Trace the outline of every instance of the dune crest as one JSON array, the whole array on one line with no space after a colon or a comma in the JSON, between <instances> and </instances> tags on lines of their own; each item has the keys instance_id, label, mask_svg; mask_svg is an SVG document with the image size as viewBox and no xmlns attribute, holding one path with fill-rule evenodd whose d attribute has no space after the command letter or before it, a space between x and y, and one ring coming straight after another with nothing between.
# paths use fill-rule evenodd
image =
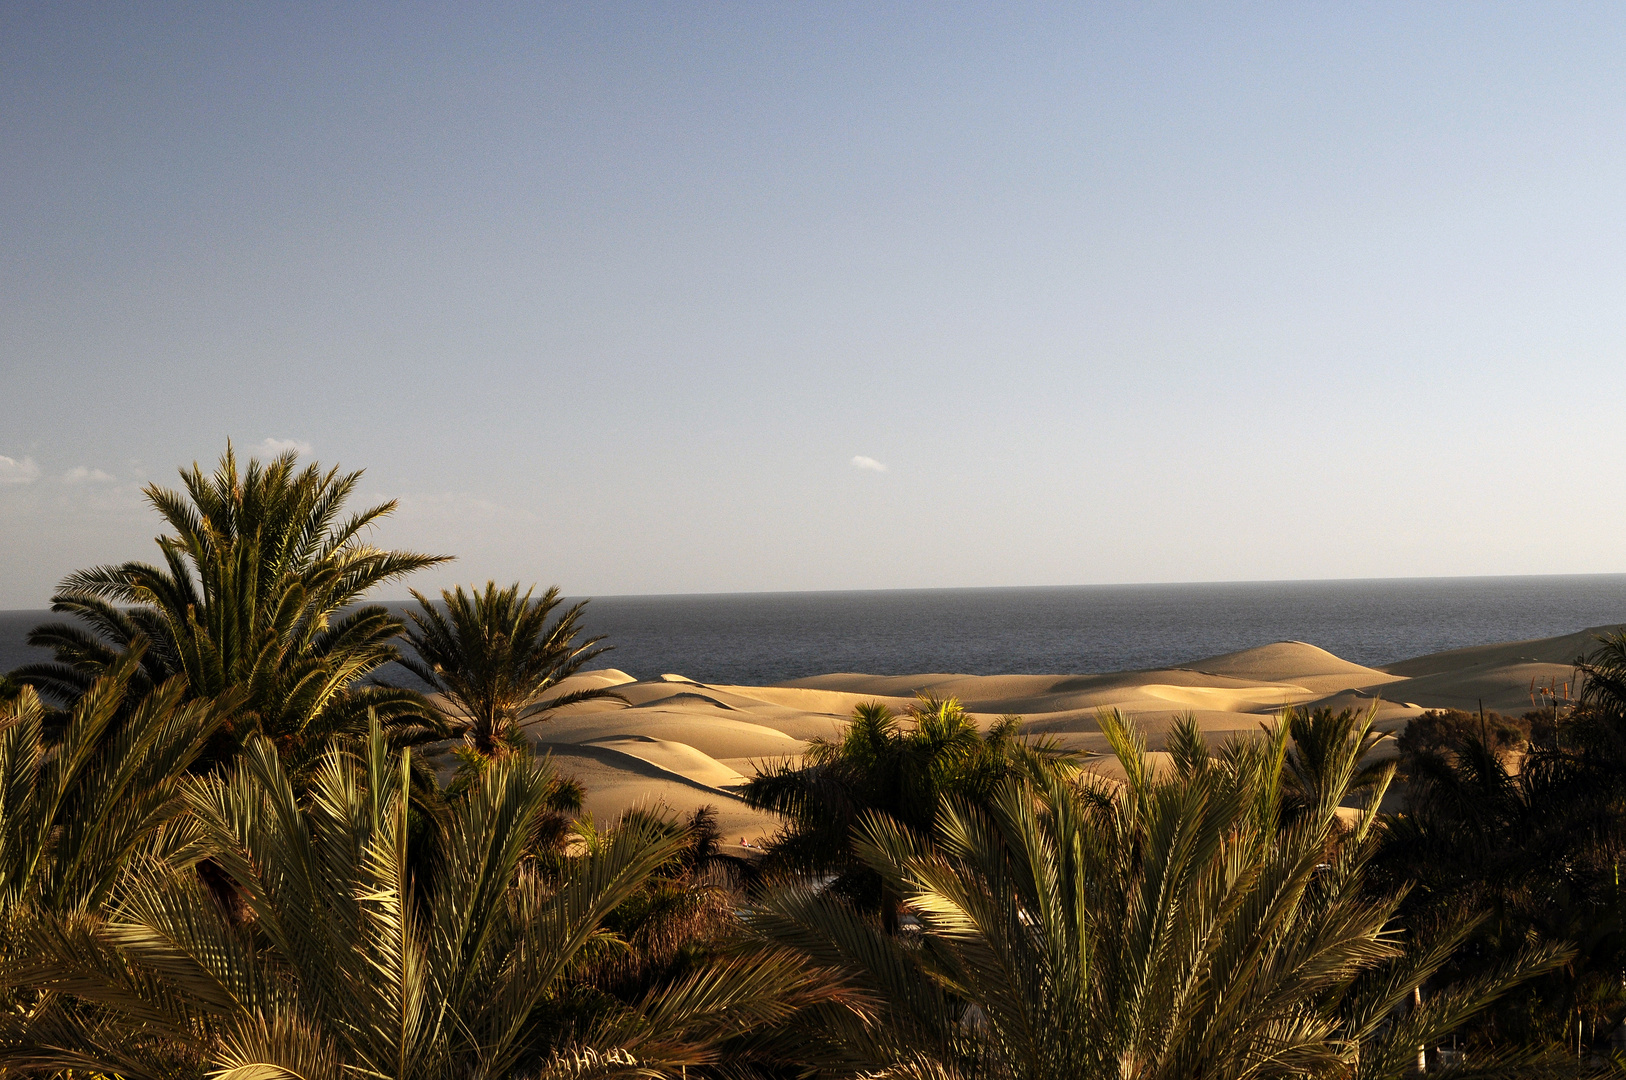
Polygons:
<instances>
[{"instance_id":1,"label":"dune crest","mask_svg":"<svg viewBox=\"0 0 1626 1080\"><path fill-rule=\"evenodd\" d=\"M1374 686L1399 680L1400 676L1349 662L1319 647L1298 641L1283 641L1250 649L1194 661L1187 667L1197 671L1266 682L1294 683L1316 691L1333 691L1358 686Z\"/></svg>"}]
</instances>

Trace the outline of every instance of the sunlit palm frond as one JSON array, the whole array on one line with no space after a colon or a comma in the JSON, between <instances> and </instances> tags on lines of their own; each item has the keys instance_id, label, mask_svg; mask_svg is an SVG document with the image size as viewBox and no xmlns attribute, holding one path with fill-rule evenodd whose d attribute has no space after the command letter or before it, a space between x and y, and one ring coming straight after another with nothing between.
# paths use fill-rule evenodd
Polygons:
<instances>
[{"instance_id":1,"label":"sunlit palm frond","mask_svg":"<svg viewBox=\"0 0 1626 1080\"><path fill-rule=\"evenodd\" d=\"M439 605L413 591L419 608L411 612L407 638L413 650L401 662L447 702L442 714L449 727L461 734L472 751L485 758L498 756L519 739L523 729L547 720L556 710L586 701L611 700L625 703L625 697L609 687L584 687L560 693L555 689L608 649L601 636L580 638L585 600L553 614L563 602L556 587L536 598L516 584L502 590L489 581L484 589L466 593L462 587L442 592Z\"/></svg>"},{"instance_id":2,"label":"sunlit palm frond","mask_svg":"<svg viewBox=\"0 0 1626 1080\"><path fill-rule=\"evenodd\" d=\"M139 634L150 641L142 671L149 685L182 675L190 698L211 699L235 688L244 698L230 743L257 729L302 763L312 760L333 736L359 737L366 709L347 708L347 697L397 654L391 640L401 632L401 621L380 607L345 611L372 588L443 561L443 557L374 548L361 541L366 528L392 511L388 502L342 520L341 513L362 475L309 465L301 470L291 452L266 463L251 459L242 470L230 444L216 469L207 476L197 464L182 472L182 491L148 485L145 497L171 531L158 539L163 565L129 562L83 570L65 578L52 606L77 622L39 628L32 640L55 651L55 665L30 665L17 677L63 703L75 700ZM414 696L412 707L385 713L386 723L430 717L428 702Z\"/></svg>"},{"instance_id":3,"label":"sunlit palm frond","mask_svg":"<svg viewBox=\"0 0 1626 1080\"><path fill-rule=\"evenodd\" d=\"M184 685L174 678L132 704L130 689L139 669L144 643L137 639L134 649L117 660L109 673L95 680L69 712L56 738L48 746L44 731L45 709L32 688L25 687L17 699L0 707L0 914L22 907L61 911L92 909L110 896L128 859L181 811L180 781L224 716L235 704L235 697L183 703Z\"/></svg>"},{"instance_id":4,"label":"sunlit palm frond","mask_svg":"<svg viewBox=\"0 0 1626 1080\"><path fill-rule=\"evenodd\" d=\"M710 961L630 1003L603 999L577 1022L558 1012L585 957L604 938L607 918L689 845L688 833L645 815L606 830L589 850L543 870L531 857L536 830L553 811L558 784L546 762L513 757L494 762L460 794L434 811L428 835L413 824L411 754L395 748L377 721L354 752L332 747L307 772L299 789L268 739L250 738L232 770L187 781L183 794L199 833L167 847L183 854L173 863L147 851L100 910L59 915L40 911L17 924L23 945L0 969L0 987L36 995L37 1008L0 1019L0 1066L125 1070L133 1044L150 1060L177 1060L233 1077L369 1075L428 1080L533 1073L584 1060L635 1075L657 1075L670 1064L748 1060L787 1015L841 1000L798 958L787 953ZM213 872L229 883L229 905L204 882L187 850L206 850ZM434 845L434 872L419 877L414 846Z\"/></svg>"},{"instance_id":5,"label":"sunlit palm frond","mask_svg":"<svg viewBox=\"0 0 1626 1080\"><path fill-rule=\"evenodd\" d=\"M1290 748L1285 730L1212 757L1189 718L1168 736L1174 768L1153 772L1141 736L1112 712L1100 720L1126 778L1122 784L1053 772L1010 776L987 800L948 799L929 836L875 811L863 817L856 852L919 921L919 931L893 931L861 917L835 897L804 886L782 886L746 916L758 936L838 971L877 1006L872 1021L805 1029L805 1038L900 1074L1016 1077L1293 1077L1349 1074L1384 1076L1394 1047L1414 1038L1438 1038L1515 983L1560 961L1561 952L1537 952L1496 975L1439 992L1437 1006L1413 1013L1416 1030L1384 1021L1402 982L1427 977L1462 938L1445 939L1420 965L1408 963L1394 924L1398 896L1371 893L1365 875L1380 838L1370 826L1381 790L1369 794L1358 827L1344 825L1337 810L1361 785L1365 738L1333 738L1315 769L1322 789L1290 813L1278 795Z\"/></svg>"}]
</instances>

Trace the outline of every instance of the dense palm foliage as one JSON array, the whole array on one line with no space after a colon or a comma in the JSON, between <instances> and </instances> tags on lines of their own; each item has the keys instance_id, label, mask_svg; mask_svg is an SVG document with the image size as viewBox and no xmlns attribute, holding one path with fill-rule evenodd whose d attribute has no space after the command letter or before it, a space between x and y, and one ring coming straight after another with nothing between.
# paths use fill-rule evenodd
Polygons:
<instances>
[{"instance_id":1,"label":"dense palm foliage","mask_svg":"<svg viewBox=\"0 0 1626 1080\"><path fill-rule=\"evenodd\" d=\"M1616 635L1578 665L1582 690L1579 706L1556 716L1550 707L1517 719L1483 714L1435 714L1414 723L1400 741L1408 796L1406 809L1390 824L1381 869L1389 881L1417 883L1402 912L1408 924L1425 928L1462 909L1481 912L1486 916L1451 963L1450 972L1471 975L1501 962L1531 941L1574 944L1578 954L1567 968L1527 985L1464 1034L1471 1047L1560 1043L1581 1054L1600 1047L1626 1016L1626 895L1619 870L1626 853L1626 656L1626 640Z\"/></svg>"},{"instance_id":2,"label":"dense palm foliage","mask_svg":"<svg viewBox=\"0 0 1626 1080\"><path fill-rule=\"evenodd\" d=\"M818 872L856 868L849 841L854 827L865 812L878 811L916 830L929 830L944 798L955 795L977 801L987 798L1008 776L1036 768L1071 769L1076 758L1049 740L1020 737L1020 717L1005 716L983 732L958 701L927 696L900 717L880 701L857 705L840 740L812 739L800 760L762 768L743 790L748 804L783 815L787 823L769 846L774 859L788 868Z\"/></svg>"},{"instance_id":3,"label":"dense palm foliage","mask_svg":"<svg viewBox=\"0 0 1626 1080\"><path fill-rule=\"evenodd\" d=\"M1353 829L1342 826L1337 810L1359 774L1358 754L1347 751L1326 764L1320 801L1290 819L1283 816L1286 727L1266 741L1234 742L1214 760L1191 722L1172 736L1173 773L1155 778L1135 735L1111 714L1102 720L1128 780L1121 785L1044 773L1006 778L983 805L951 798L929 838L880 813L864 816L857 846L862 859L900 894L919 921L918 934L890 935L849 905L803 883L776 892L749 917L764 939L798 948L887 1003L879 1024L825 1021L807 1035L900 1076L1023 1078L1398 1076L1414 1063L1417 1046L1446 1032L1511 985L1564 960L1560 948L1534 948L1474 984L1455 987L1398 1022L1393 1014L1443 961L1453 943L1409 952L1391 926L1398 896L1368 896L1363 877L1379 841L1374 830L1380 782Z\"/></svg>"},{"instance_id":4,"label":"dense palm foliage","mask_svg":"<svg viewBox=\"0 0 1626 1080\"><path fill-rule=\"evenodd\" d=\"M55 650L55 661L23 667L13 676L60 703L76 700L140 638L149 642L133 685L139 692L180 676L189 698L210 698L235 690L241 699L224 729L231 736L215 755L226 753L252 733L263 733L296 763L312 760L335 734L362 732L369 710L410 736L413 724L431 717L421 696L409 690L365 685L366 676L398 657L393 643L403 624L382 606L353 606L373 588L444 560L437 556L377 549L363 541L366 530L395 509L390 501L345 517L344 510L362 475L309 465L301 469L291 451L265 464L253 459L242 472L230 445L214 473L206 476L196 464L181 473L185 493L150 485L144 495L172 532L158 538L162 566L136 561L84 570L69 576L53 599L53 610L76 620L40 627L31 634L29 643Z\"/></svg>"},{"instance_id":5,"label":"dense palm foliage","mask_svg":"<svg viewBox=\"0 0 1626 1080\"><path fill-rule=\"evenodd\" d=\"M269 741L252 738L231 774L193 782L186 795L201 834L192 852L212 854L223 870L233 902L225 906L178 857L143 860L103 911L28 922L3 975L8 987L52 991L4 1019L0 1062L25 1070L77 1068L148 1077L202 1066L224 1076L332 1080L360 1075L410 1079L602 1074L649 1075L755 1053L750 1035L804 1007L833 999L796 960L777 954L712 962L627 1003L571 985L573 971L618 943L605 930L606 919L682 849L686 835L630 820L550 875L527 857L535 827L546 812L547 770L518 758L494 764L421 841L436 845L433 874L414 875L408 762L375 728L362 758L331 749L318 765L308 797L299 797Z\"/></svg>"},{"instance_id":6,"label":"dense palm foliage","mask_svg":"<svg viewBox=\"0 0 1626 1080\"><path fill-rule=\"evenodd\" d=\"M1577 660L1576 668L1580 689L1579 698L1581 706L1617 722L1626 722L1626 628L1598 638L1598 647L1587 655Z\"/></svg>"},{"instance_id":7,"label":"dense palm foliage","mask_svg":"<svg viewBox=\"0 0 1626 1080\"><path fill-rule=\"evenodd\" d=\"M140 641L133 651L114 662L108 672L93 682L48 737L45 707L29 686L0 708L0 926L8 926L22 912L89 911L106 902L129 860L186 845L192 836L189 823L177 820L184 809L178 785L233 700L183 702L184 681L172 678L135 702L128 692L141 658Z\"/></svg>"},{"instance_id":8,"label":"dense palm foliage","mask_svg":"<svg viewBox=\"0 0 1626 1080\"><path fill-rule=\"evenodd\" d=\"M715 809L706 805L683 818L661 808L639 807L625 813L621 827L629 825L681 842L675 853L608 917L606 926L624 946L601 954L581 973L585 983L625 1000L634 1002L659 984L691 973L728 948L726 944L739 935L735 914L741 902L741 874L736 859L722 853ZM600 830L590 817L577 822L577 837L584 851L592 851L616 834Z\"/></svg>"},{"instance_id":9,"label":"dense palm foliage","mask_svg":"<svg viewBox=\"0 0 1626 1080\"><path fill-rule=\"evenodd\" d=\"M606 650L600 637L579 638L585 601L569 606L548 622L562 601L556 586L533 600L533 589L521 595L518 583L502 590L489 581L484 590L466 593L462 587L443 591L440 606L414 590L419 609L409 613L412 622L406 633L413 651L401 663L444 698L443 713L452 732L462 736L470 753L488 759L525 746L524 731L563 707L588 700L623 699L610 688L587 687L560 693L556 687Z\"/></svg>"},{"instance_id":10,"label":"dense palm foliage","mask_svg":"<svg viewBox=\"0 0 1626 1080\"><path fill-rule=\"evenodd\" d=\"M1288 708L1281 718L1289 740L1283 780L1289 808L1311 810L1325 803L1333 789L1341 790L1345 799L1381 788L1386 790L1396 770L1393 761L1376 761L1369 756L1383 735L1373 729L1376 706L1361 715L1350 709L1335 711L1325 708L1307 710ZM1345 779L1343 769L1351 758L1357 763L1353 775Z\"/></svg>"}]
</instances>

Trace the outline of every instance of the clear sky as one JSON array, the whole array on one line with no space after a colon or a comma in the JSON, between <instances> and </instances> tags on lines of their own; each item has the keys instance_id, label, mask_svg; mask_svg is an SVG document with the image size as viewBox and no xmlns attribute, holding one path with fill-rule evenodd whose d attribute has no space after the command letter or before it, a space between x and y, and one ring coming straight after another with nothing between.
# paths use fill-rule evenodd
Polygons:
<instances>
[{"instance_id":1,"label":"clear sky","mask_svg":"<svg viewBox=\"0 0 1626 1080\"><path fill-rule=\"evenodd\" d=\"M0 4L0 607L44 607L53 583L75 567L154 554L138 486L224 449L300 444L322 462L367 468L366 494L403 502L378 541L461 557L420 587L498 578L610 593L1621 571L1626 551L1626 6L1481 4L973 5Z\"/></svg>"}]
</instances>

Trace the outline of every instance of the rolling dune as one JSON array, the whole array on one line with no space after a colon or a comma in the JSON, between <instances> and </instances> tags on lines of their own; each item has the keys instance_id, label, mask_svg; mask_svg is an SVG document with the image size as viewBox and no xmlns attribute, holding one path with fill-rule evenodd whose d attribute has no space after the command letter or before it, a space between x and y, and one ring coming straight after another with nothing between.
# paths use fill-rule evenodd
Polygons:
<instances>
[{"instance_id":1,"label":"rolling dune","mask_svg":"<svg viewBox=\"0 0 1626 1080\"><path fill-rule=\"evenodd\" d=\"M831 674L765 687L709 685L672 673L640 682L615 668L583 673L564 684L559 692L594 686L614 688L627 702L595 701L568 707L534 730L539 751L551 754L563 772L578 777L587 788L586 811L608 818L631 806L662 804L684 813L711 804L730 844L773 831L775 820L741 803L737 788L762 764L795 759L812 738L837 738L856 704L879 699L901 712L920 694L958 698L982 723L1010 713L1024 717L1024 731L1051 736L1068 747L1100 753L1108 750L1097 720L1100 709L1115 708L1135 720L1155 748L1176 718L1190 714L1214 743L1234 733L1253 734L1286 705L1376 709L1379 729L1392 733L1427 708L1485 708L1515 713L1530 707L1530 681L1562 683L1572 677L1570 664L1606 627L1555 638L1478 647L1425 656L1376 669L1354 664L1307 643L1280 642L1161 670L1088 675Z\"/></svg>"}]
</instances>

